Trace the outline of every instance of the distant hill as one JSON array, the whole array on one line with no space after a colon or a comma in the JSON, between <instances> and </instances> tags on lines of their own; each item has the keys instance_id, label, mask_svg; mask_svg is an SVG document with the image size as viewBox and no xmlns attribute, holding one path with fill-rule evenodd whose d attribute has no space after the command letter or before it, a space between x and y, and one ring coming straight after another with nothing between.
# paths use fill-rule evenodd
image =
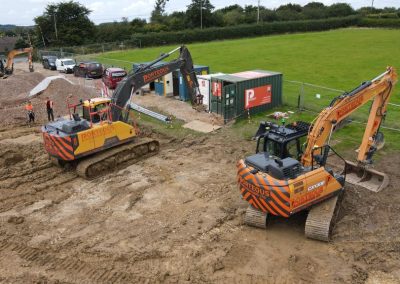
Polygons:
<instances>
[{"instance_id":1,"label":"distant hill","mask_svg":"<svg viewBox=\"0 0 400 284\"><path fill-rule=\"evenodd\" d=\"M8 25L0 25L0 29L1 31L12 30L16 28L18 26L14 25L6 24Z\"/></svg>"},{"instance_id":2,"label":"distant hill","mask_svg":"<svg viewBox=\"0 0 400 284\"><path fill-rule=\"evenodd\" d=\"M35 27L33 26L19 26L10 24L2 25L0 23L0 31L5 31L14 30L16 28L20 28L29 29Z\"/></svg>"}]
</instances>

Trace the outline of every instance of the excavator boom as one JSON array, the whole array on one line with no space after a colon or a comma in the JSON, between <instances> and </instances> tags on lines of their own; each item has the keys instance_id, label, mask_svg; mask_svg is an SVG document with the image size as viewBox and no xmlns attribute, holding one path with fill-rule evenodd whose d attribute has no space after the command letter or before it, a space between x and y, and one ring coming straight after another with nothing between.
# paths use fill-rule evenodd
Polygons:
<instances>
[{"instance_id":1,"label":"excavator boom","mask_svg":"<svg viewBox=\"0 0 400 284\"><path fill-rule=\"evenodd\" d=\"M132 94L145 85L161 77L178 69L180 69L188 89L189 96L193 105L196 105L199 97L201 97L198 83L196 75L194 71L192 58L189 51L185 46L181 46L165 54L163 54L158 58L148 64L143 66L123 79L118 85L113 95L113 99L115 106L112 107L112 120L116 121L125 119L121 117L122 112L121 111L126 105L130 99ZM180 52L179 57L167 63L156 65L154 65L179 50Z\"/></svg>"},{"instance_id":2,"label":"excavator boom","mask_svg":"<svg viewBox=\"0 0 400 284\"><path fill-rule=\"evenodd\" d=\"M367 103L372 100L372 104L369 113L368 121L366 125L362 141L358 151L357 163L347 161L346 171L347 173L347 181L361 186L376 192L381 190L388 185L388 176L370 168L372 161L372 156L383 142L383 134L379 132L380 127L386 115L387 106L394 87L397 81L397 74L393 67L389 67L386 71L377 77L369 81L364 82L349 93L345 93L335 98L328 107L323 110L317 118L308 136L306 149L302 157L302 164L305 166L312 166L314 148L328 144L335 126L348 117L358 109Z\"/></svg>"},{"instance_id":3,"label":"excavator boom","mask_svg":"<svg viewBox=\"0 0 400 284\"><path fill-rule=\"evenodd\" d=\"M15 56L26 53L28 53L28 57L29 71L32 72L34 71L32 60L32 55L33 49L34 48L30 47L29 48L25 48L17 49L13 50L8 53L7 58L6 64L5 66L1 66L0 70L1 73L5 73L2 75L10 75L13 73L14 69L13 64L14 66L14 60ZM4 76L4 79L8 77ZM2 64L0 64L0 65L4 65ZM5 69L3 70L1 70L1 69Z\"/></svg>"}]
</instances>

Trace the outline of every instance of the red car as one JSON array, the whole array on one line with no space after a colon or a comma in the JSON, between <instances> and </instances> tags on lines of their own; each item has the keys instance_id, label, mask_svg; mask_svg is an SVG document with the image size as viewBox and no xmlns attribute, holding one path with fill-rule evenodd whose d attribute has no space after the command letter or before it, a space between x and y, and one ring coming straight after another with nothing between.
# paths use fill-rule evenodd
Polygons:
<instances>
[{"instance_id":1,"label":"red car","mask_svg":"<svg viewBox=\"0 0 400 284\"><path fill-rule=\"evenodd\" d=\"M106 86L107 86L111 89L115 89L117 85L118 82L122 80L126 75L127 77L127 73L124 69L120 68L111 67L106 69L105 70L103 74L102 79Z\"/></svg>"}]
</instances>

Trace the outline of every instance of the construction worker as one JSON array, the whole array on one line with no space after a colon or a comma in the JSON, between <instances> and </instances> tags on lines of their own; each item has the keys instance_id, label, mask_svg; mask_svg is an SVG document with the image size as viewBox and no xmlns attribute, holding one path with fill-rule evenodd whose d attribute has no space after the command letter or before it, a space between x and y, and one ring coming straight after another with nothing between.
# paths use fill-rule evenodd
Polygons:
<instances>
[{"instance_id":1,"label":"construction worker","mask_svg":"<svg viewBox=\"0 0 400 284\"><path fill-rule=\"evenodd\" d=\"M28 101L25 107L26 112L27 110L27 114L29 121L29 126L31 126L31 122L34 123L35 117L34 110L33 112L33 107L31 101Z\"/></svg>"},{"instance_id":2,"label":"construction worker","mask_svg":"<svg viewBox=\"0 0 400 284\"><path fill-rule=\"evenodd\" d=\"M48 121L54 121L53 105L54 105L53 101L51 101L49 97L46 97L46 106L48 117Z\"/></svg>"}]
</instances>

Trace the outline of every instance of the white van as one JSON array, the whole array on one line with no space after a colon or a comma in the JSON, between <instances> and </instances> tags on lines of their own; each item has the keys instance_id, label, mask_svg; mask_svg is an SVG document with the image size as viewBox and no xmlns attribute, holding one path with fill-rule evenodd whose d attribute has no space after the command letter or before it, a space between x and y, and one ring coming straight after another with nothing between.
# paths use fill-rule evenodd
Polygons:
<instances>
[{"instance_id":1,"label":"white van","mask_svg":"<svg viewBox=\"0 0 400 284\"><path fill-rule=\"evenodd\" d=\"M73 69L76 63L75 62L73 59L63 58L65 59L56 59L56 70L61 71L59 72L69 73L73 73Z\"/></svg>"}]
</instances>

